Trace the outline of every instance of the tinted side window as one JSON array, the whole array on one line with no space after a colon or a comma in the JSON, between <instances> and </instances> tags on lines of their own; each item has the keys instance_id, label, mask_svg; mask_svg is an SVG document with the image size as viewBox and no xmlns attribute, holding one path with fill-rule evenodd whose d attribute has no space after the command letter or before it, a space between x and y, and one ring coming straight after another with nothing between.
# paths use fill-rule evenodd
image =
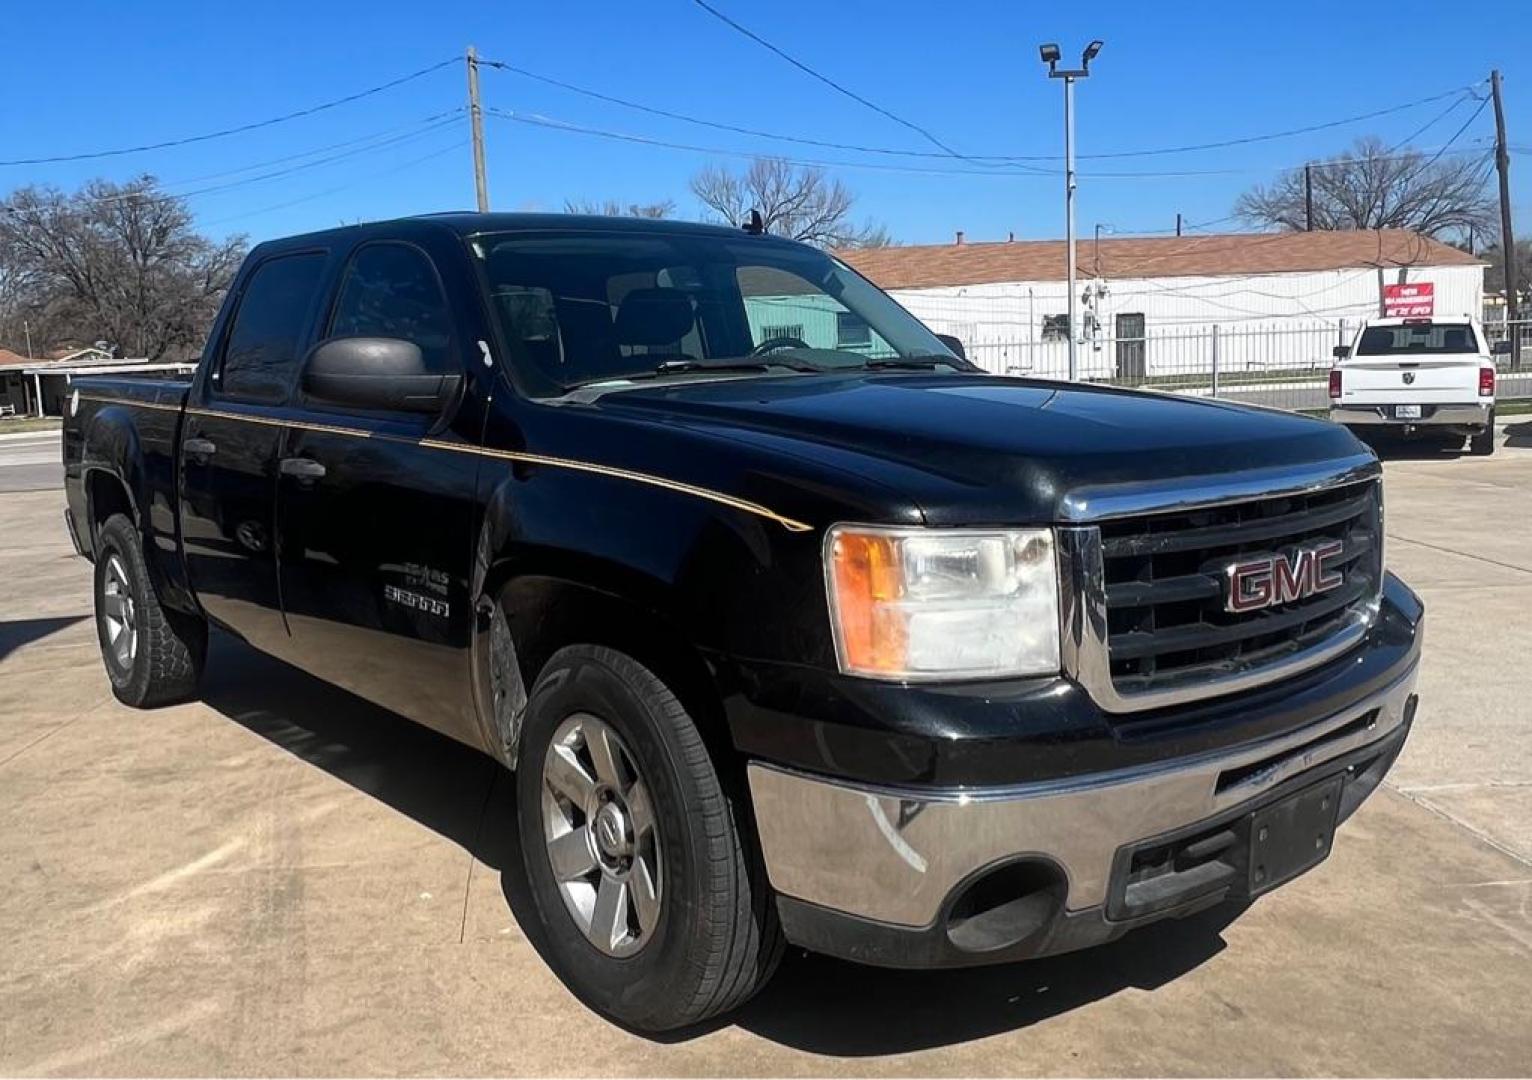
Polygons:
<instances>
[{"instance_id":1,"label":"tinted side window","mask_svg":"<svg viewBox=\"0 0 1532 1080\"><path fill-rule=\"evenodd\" d=\"M418 249L398 243L378 243L365 246L356 253L346 271L327 337L385 337L407 340L419 346L429 371L446 373L456 369L450 351L451 326L446 299L428 257Z\"/></svg>"},{"instance_id":2,"label":"tinted side window","mask_svg":"<svg viewBox=\"0 0 1532 1080\"><path fill-rule=\"evenodd\" d=\"M213 380L217 393L270 402L283 401L296 363L298 350L325 261L321 252L277 257L260 264L246 284L224 347L223 360Z\"/></svg>"}]
</instances>

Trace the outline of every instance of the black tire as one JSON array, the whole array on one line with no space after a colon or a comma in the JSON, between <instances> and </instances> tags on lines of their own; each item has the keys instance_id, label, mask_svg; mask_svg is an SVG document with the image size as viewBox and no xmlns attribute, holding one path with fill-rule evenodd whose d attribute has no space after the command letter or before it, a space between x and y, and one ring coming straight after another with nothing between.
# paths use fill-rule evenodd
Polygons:
<instances>
[{"instance_id":1,"label":"black tire","mask_svg":"<svg viewBox=\"0 0 1532 1080\"><path fill-rule=\"evenodd\" d=\"M542 670L529 698L517 773L518 822L527 878L546 935L548 959L564 982L591 1007L634 1030L657 1032L691 1025L741 1005L768 980L782 953L782 940L774 904L749 838L747 811L727 793L698 730L681 702L652 672L627 655L606 647L572 646L558 651ZM544 831L543 766L556 731L569 719L583 715L597 718L619 737L649 792L658 843L659 912L652 930L632 956L612 956L595 947L567 908L555 877Z\"/></svg>"},{"instance_id":2,"label":"black tire","mask_svg":"<svg viewBox=\"0 0 1532 1080\"><path fill-rule=\"evenodd\" d=\"M206 659L207 625L201 618L162 607L144 558L142 537L129 517L119 514L111 516L99 530L94 580L96 622L103 658L116 698L129 705L145 708L170 704L193 698ZM125 657L116 646L121 631L114 627L109 608L109 589L113 596L123 596L129 631L137 638Z\"/></svg>"},{"instance_id":3,"label":"black tire","mask_svg":"<svg viewBox=\"0 0 1532 1080\"><path fill-rule=\"evenodd\" d=\"M1495 434L1494 412L1491 408L1485 427L1482 432L1470 436L1469 445L1470 453L1475 456L1488 456L1494 454L1495 444L1494 438Z\"/></svg>"}]
</instances>

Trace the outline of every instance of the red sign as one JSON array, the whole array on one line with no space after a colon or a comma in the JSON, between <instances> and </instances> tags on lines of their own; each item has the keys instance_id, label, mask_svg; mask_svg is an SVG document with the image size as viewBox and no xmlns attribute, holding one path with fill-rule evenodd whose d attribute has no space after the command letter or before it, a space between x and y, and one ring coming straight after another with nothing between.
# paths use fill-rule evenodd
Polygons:
<instances>
[{"instance_id":1,"label":"red sign","mask_svg":"<svg viewBox=\"0 0 1532 1080\"><path fill-rule=\"evenodd\" d=\"M1434 313L1434 284L1428 282L1408 284L1384 284L1383 303L1384 317L1431 317Z\"/></svg>"}]
</instances>

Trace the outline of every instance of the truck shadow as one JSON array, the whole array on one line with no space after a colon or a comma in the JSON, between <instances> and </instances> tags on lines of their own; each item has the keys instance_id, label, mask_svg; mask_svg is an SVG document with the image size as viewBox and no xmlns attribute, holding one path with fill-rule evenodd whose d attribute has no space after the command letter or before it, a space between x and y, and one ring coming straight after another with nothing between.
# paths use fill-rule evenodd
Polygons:
<instances>
[{"instance_id":1,"label":"truck shadow","mask_svg":"<svg viewBox=\"0 0 1532 1080\"><path fill-rule=\"evenodd\" d=\"M954 1044L1026 1027L1130 988L1152 990L1201 965L1224 948L1221 932L1243 908L1227 904L1186 919L1164 923L1089 952L996 967L930 972L875 970L790 948L775 978L756 999L734 1015L659 1037L658 1042L683 1042L733 1024L785 1046L820 1054L854 1057L899 1053ZM501 876L501 888L513 918L546 964L547 952L521 868L513 787L508 773L485 756L221 634L213 635L202 700L223 716L459 845Z\"/></svg>"},{"instance_id":2,"label":"truck shadow","mask_svg":"<svg viewBox=\"0 0 1532 1080\"><path fill-rule=\"evenodd\" d=\"M1376 435L1363 437L1362 441L1384 461L1435 460L1452 460L1467 455L1466 444L1463 440L1453 441L1426 437L1406 438L1399 436Z\"/></svg>"},{"instance_id":3,"label":"truck shadow","mask_svg":"<svg viewBox=\"0 0 1532 1080\"><path fill-rule=\"evenodd\" d=\"M1516 423L1508 424L1505 429L1506 437L1504 445L1508 447L1532 447L1532 421L1524 421Z\"/></svg>"}]
</instances>

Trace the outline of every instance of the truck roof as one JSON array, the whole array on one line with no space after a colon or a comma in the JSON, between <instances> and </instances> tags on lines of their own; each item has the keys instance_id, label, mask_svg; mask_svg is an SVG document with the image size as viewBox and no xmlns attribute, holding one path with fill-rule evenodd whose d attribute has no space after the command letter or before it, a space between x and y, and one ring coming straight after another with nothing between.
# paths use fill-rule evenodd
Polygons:
<instances>
[{"instance_id":1,"label":"truck roof","mask_svg":"<svg viewBox=\"0 0 1532 1080\"><path fill-rule=\"evenodd\" d=\"M368 222L276 238L264 242L258 247L300 245L307 242L344 235L387 234L406 224L425 224L438 226L464 237L484 233L557 229L670 235L685 234L709 234L719 237L737 238L748 234L736 227L678 220L556 213L479 213L467 211L450 211ZM765 240L786 238L766 236Z\"/></svg>"},{"instance_id":2,"label":"truck roof","mask_svg":"<svg viewBox=\"0 0 1532 1080\"><path fill-rule=\"evenodd\" d=\"M1387 327L1407 325L1419 325L1423 323L1441 324L1446 323L1464 323L1477 324L1478 320L1467 314L1460 314L1454 315L1442 315L1401 317L1384 317L1368 318L1363 325L1371 327Z\"/></svg>"}]
</instances>

